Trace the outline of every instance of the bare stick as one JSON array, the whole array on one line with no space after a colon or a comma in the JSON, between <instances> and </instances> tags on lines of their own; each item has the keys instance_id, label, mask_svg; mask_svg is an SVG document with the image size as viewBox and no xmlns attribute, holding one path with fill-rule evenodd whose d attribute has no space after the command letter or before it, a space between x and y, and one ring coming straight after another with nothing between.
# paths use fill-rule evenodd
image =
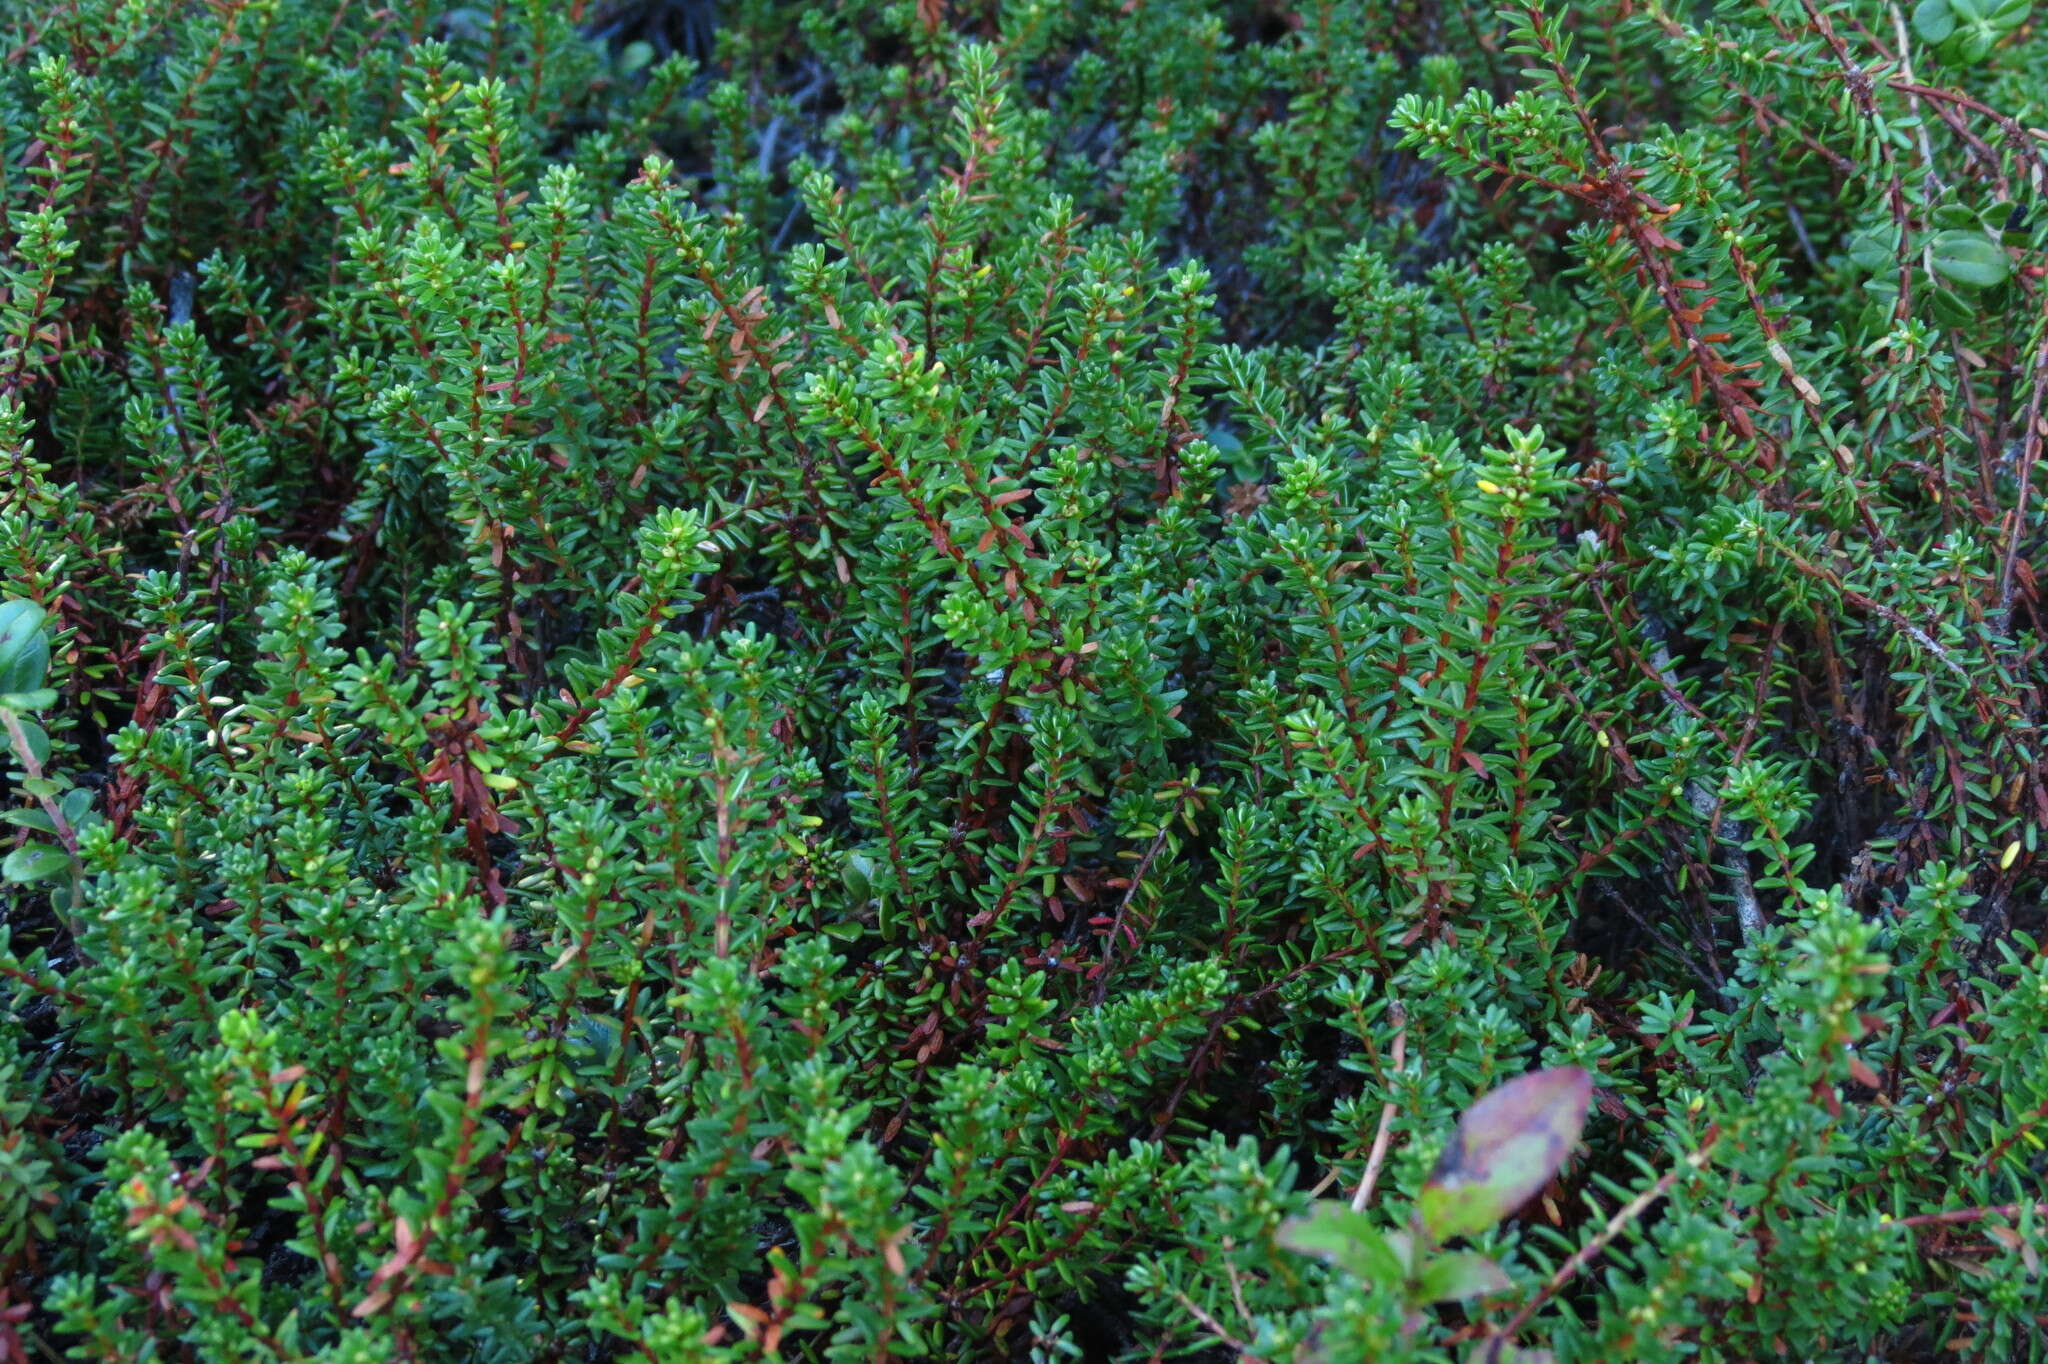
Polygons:
<instances>
[{"instance_id":1,"label":"bare stick","mask_svg":"<svg viewBox=\"0 0 2048 1364\"><path fill-rule=\"evenodd\" d=\"M1391 1124L1397 1109L1396 1103L1390 1099L1384 1104L1363 1177L1351 1203L1353 1212L1363 1211L1369 1201L1386 1156L1390 1140ZM1405 1012L1399 1004L1391 1006L1390 1014L1399 1027L1392 1046L1393 1071L1397 1074L1405 1065Z\"/></svg>"},{"instance_id":2,"label":"bare stick","mask_svg":"<svg viewBox=\"0 0 2048 1364\"><path fill-rule=\"evenodd\" d=\"M1701 1145L1653 1185L1617 1211L1603 1228L1560 1266L1533 1297L1521 1308L1502 1330L1502 1337L1512 1338L1537 1311L1686 1174L1704 1167L1719 1136L1718 1128L1709 1128Z\"/></svg>"}]
</instances>

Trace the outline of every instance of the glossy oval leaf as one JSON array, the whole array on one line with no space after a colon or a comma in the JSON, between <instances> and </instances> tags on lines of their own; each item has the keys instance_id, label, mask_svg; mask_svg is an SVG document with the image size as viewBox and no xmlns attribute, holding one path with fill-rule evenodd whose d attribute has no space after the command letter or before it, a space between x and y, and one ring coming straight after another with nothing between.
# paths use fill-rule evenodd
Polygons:
<instances>
[{"instance_id":1,"label":"glossy oval leaf","mask_svg":"<svg viewBox=\"0 0 2048 1364\"><path fill-rule=\"evenodd\" d=\"M1856 234L1847 246L1851 262L1864 272L1874 274L1893 267L1896 258L1898 235L1895 228L1887 226L1865 230Z\"/></svg>"},{"instance_id":2,"label":"glossy oval leaf","mask_svg":"<svg viewBox=\"0 0 2048 1364\"><path fill-rule=\"evenodd\" d=\"M48 643L42 629L45 618L43 609L24 598L0 602L0 692L29 692L41 687L47 667L49 655Z\"/></svg>"},{"instance_id":3,"label":"glossy oval leaf","mask_svg":"<svg viewBox=\"0 0 2048 1364\"><path fill-rule=\"evenodd\" d=\"M842 865L842 881L850 896L858 903L864 904L872 898L872 881L874 866L872 860L862 853L855 851L847 854Z\"/></svg>"},{"instance_id":4,"label":"glossy oval leaf","mask_svg":"<svg viewBox=\"0 0 2048 1364\"><path fill-rule=\"evenodd\" d=\"M1925 42L1932 46L1944 42L1955 30L1955 16L1947 0L1922 0L1913 10L1912 25L1915 33Z\"/></svg>"},{"instance_id":5,"label":"glossy oval leaf","mask_svg":"<svg viewBox=\"0 0 2048 1364\"><path fill-rule=\"evenodd\" d=\"M1972 307L1957 291L1936 284L1927 293L1929 313L1940 326L1952 328L1964 328L1972 324L1979 316L1978 310Z\"/></svg>"},{"instance_id":6,"label":"glossy oval leaf","mask_svg":"<svg viewBox=\"0 0 2048 1364\"><path fill-rule=\"evenodd\" d=\"M1962 31L1944 46L1944 57L1959 65L1974 65L1982 61L1990 54L2000 35L1987 24L1979 22Z\"/></svg>"},{"instance_id":7,"label":"glossy oval leaf","mask_svg":"<svg viewBox=\"0 0 2048 1364\"><path fill-rule=\"evenodd\" d=\"M76 787L64 795L59 804L64 819L74 826L80 825L91 812L95 794L94 789L87 787Z\"/></svg>"},{"instance_id":8,"label":"glossy oval leaf","mask_svg":"<svg viewBox=\"0 0 2048 1364\"><path fill-rule=\"evenodd\" d=\"M34 721L24 718L18 718L13 722L18 725L27 744L29 753L38 767L46 766L50 757L50 742L44 729ZM0 729L0 750L12 751L12 735L6 729ZM18 760L21 755L15 752L15 756Z\"/></svg>"},{"instance_id":9,"label":"glossy oval leaf","mask_svg":"<svg viewBox=\"0 0 2048 1364\"><path fill-rule=\"evenodd\" d=\"M2011 261L2004 249L1983 232L1971 230L1951 230L1938 233L1932 243L1932 265L1935 272L1952 282L1971 288L1990 288L2002 283L2010 273Z\"/></svg>"},{"instance_id":10,"label":"glossy oval leaf","mask_svg":"<svg viewBox=\"0 0 2048 1364\"><path fill-rule=\"evenodd\" d=\"M57 828L55 822L46 811L32 806L0 813L0 821L19 827L29 829L52 836L56 836Z\"/></svg>"},{"instance_id":11,"label":"glossy oval leaf","mask_svg":"<svg viewBox=\"0 0 2048 1364\"><path fill-rule=\"evenodd\" d=\"M62 850L40 845L24 845L10 853L0 864L0 873L7 881L24 884L57 879L72 867L72 858Z\"/></svg>"}]
</instances>

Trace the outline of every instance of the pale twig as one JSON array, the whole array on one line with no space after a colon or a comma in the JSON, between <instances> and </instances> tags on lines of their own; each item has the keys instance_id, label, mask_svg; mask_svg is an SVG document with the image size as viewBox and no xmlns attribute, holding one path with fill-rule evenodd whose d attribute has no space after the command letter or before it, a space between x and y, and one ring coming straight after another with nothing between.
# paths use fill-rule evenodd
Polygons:
<instances>
[{"instance_id":1,"label":"pale twig","mask_svg":"<svg viewBox=\"0 0 2048 1364\"><path fill-rule=\"evenodd\" d=\"M1173 1296L1178 1304L1191 1315L1214 1337L1223 1345L1239 1353L1241 1364L1268 1364L1264 1360L1252 1353L1249 1345L1235 1337L1219 1322L1184 1293L1173 1289Z\"/></svg>"},{"instance_id":2,"label":"pale twig","mask_svg":"<svg viewBox=\"0 0 2048 1364\"><path fill-rule=\"evenodd\" d=\"M0 726L4 726L17 761L21 763L24 774L30 782L40 781L45 774L28 738L22 718L11 709L0 708ZM39 794L36 799L53 826L56 835L66 851L75 855L78 849L76 833L56 799L48 794Z\"/></svg>"},{"instance_id":3,"label":"pale twig","mask_svg":"<svg viewBox=\"0 0 2048 1364\"><path fill-rule=\"evenodd\" d=\"M1234 1247L1231 1238L1225 1237L1223 1247L1226 1253L1221 1261L1235 1306L1243 1323L1249 1328L1255 1327L1254 1319L1248 1307L1243 1291L1241 1276L1228 1253Z\"/></svg>"},{"instance_id":4,"label":"pale twig","mask_svg":"<svg viewBox=\"0 0 2048 1364\"><path fill-rule=\"evenodd\" d=\"M1397 1109L1397 1103L1391 1098L1384 1104L1364 1175L1351 1203L1353 1212L1362 1211L1369 1201L1386 1156L1390 1140L1392 1121ZM1392 1047L1393 1071L1397 1074L1404 1068L1406 1039L1405 1013L1399 1004L1391 1006L1390 1015L1399 1026Z\"/></svg>"},{"instance_id":5,"label":"pale twig","mask_svg":"<svg viewBox=\"0 0 2048 1364\"><path fill-rule=\"evenodd\" d=\"M1743 847L1748 832L1741 822L1722 813L1719 799L1699 780L1687 780L1683 788L1688 805L1705 826L1710 846L1710 859L1715 860L1712 849L1725 841L1730 856L1724 869L1744 944L1753 944L1764 931L1766 924ZM1668 698L1679 708L1686 708L1676 677L1674 660L1666 644L1664 626L1652 618L1646 618L1646 629L1655 643L1650 661Z\"/></svg>"},{"instance_id":6,"label":"pale twig","mask_svg":"<svg viewBox=\"0 0 2048 1364\"><path fill-rule=\"evenodd\" d=\"M1503 1328L1500 1336L1511 1339L1532 1316L1614 1240L1688 1173L1704 1167L1719 1136L1718 1128L1710 1128L1700 1146L1654 1184L1615 1213L1603 1228L1562 1264L1536 1293Z\"/></svg>"},{"instance_id":7,"label":"pale twig","mask_svg":"<svg viewBox=\"0 0 2048 1364\"><path fill-rule=\"evenodd\" d=\"M2021 1202L2002 1205L1970 1208L1892 1219L1891 1225L1906 1227L1918 1227L1963 1225L1996 1217L2013 1218L2018 1216L2030 1206ZM2035 1203L2030 1207L2036 1216L2048 1216L2048 1203Z\"/></svg>"}]
</instances>

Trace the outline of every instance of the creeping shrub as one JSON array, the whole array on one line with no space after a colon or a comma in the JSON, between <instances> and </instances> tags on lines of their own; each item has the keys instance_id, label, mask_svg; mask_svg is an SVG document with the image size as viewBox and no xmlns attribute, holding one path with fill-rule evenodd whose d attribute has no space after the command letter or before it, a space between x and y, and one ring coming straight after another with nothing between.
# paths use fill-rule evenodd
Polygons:
<instances>
[{"instance_id":1,"label":"creeping shrub","mask_svg":"<svg viewBox=\"0 0 2048 1364\"><path fill-rule=\"evenodd\" d=\"M0 978L0 1360L980 1360L1509 1361L2042 1358L2048 999L2042 447L2048 435L2048 50L2027 0L1565 0L1503 9L1383 0L641 0L367 6L296 0L0 0L0 751L6 754Z\"/></svg>"}]
</instances>

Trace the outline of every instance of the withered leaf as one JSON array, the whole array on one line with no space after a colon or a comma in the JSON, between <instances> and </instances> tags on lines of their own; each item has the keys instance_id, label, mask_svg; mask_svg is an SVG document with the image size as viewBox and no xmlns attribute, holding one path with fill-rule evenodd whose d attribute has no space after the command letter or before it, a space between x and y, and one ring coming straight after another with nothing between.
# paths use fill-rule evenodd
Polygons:
<instances>
[{"instance_id":1,"label":"withered leaf","mask_svg":"<svg viewBox=\"0 0 2048 1364\"><path fill-rule=\"evenodd\" d=\"M1592 1093L1592 1076L1580 1067L1561 1067L1528 1074L1504 1084L1475 1102L1463 1115L1456 1132L1418 1198L1418 1214L1433 1239L1439 1243L1492 1227L1531 1199L1563 1164L1582 1132Z\"/></svg>"}]
</instances>

